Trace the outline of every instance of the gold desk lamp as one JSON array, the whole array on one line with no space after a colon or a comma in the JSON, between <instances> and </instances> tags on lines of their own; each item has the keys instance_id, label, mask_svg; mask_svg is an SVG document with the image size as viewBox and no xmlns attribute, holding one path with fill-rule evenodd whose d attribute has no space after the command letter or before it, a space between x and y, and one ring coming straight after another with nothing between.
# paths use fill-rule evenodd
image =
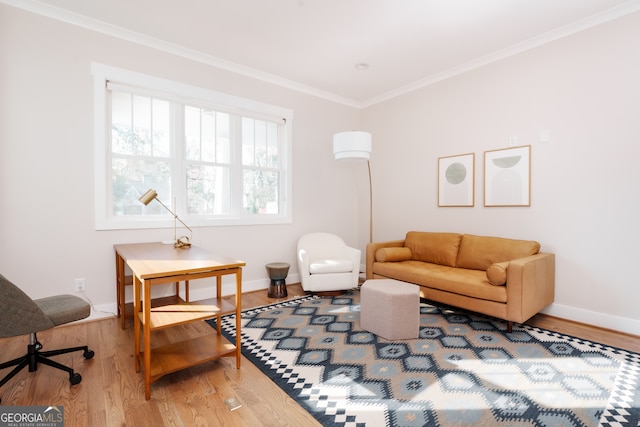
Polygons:
<instances>
[{"instance_id":1,"label":"gold desk lamp","mask_svg":"<svg viewBox=\"0 0 640 427\"><path fill-rule=\"evenodd\" d=\"M138 200L146 206L154 199L159 203L169 212L173 215L174 219L174 239L173 243L175 248L189 248L191 245L190 240L192 233L192 229L188 226L172 211L163 203L157 198L157 193L154 189L150 189L140 197ZM176 221L180 221L183 226L190 231L191 235L189 236L183 236L179 238L177 236L177 226Z\"/></svg>"}]
</instances>

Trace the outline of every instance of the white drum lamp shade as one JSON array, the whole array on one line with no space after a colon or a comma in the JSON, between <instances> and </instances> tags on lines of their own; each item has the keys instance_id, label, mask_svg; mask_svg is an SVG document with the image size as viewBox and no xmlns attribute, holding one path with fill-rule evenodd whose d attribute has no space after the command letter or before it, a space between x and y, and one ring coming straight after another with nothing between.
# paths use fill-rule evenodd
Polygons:
<instances>
[{"instance_id":1,"label":"white drum lamp shade","mask_svg":"<svg viewBox=\"0 0 640 427\"><path fill-rule=\"evenodd\" d=\"M370 132L358 131L346 131L335 134L333 138L333 150L335 159L339 161L346 160L369 160L372 147L372 138Z\"/></svg>"}]
</instances>

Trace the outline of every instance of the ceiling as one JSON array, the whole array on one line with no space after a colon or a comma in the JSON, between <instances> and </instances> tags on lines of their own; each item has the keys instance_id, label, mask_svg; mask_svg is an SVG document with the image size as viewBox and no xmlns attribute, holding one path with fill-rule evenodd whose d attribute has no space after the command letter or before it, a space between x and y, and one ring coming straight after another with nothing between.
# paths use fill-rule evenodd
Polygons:
<instances>
[{"instance_id":1,"label":"ceiling","mask_svg":"<svg viewBox=\"0 0 640 427\"><path fill-rule=\"evenodd\" d=\"M366 106L533 47L640 10L640 0L85 0L0 0L5 3L118 37L164 50L247 75L358 107ZM358 70L355 64L367 64L368 68Z\"/></svg>"}]
</instances>

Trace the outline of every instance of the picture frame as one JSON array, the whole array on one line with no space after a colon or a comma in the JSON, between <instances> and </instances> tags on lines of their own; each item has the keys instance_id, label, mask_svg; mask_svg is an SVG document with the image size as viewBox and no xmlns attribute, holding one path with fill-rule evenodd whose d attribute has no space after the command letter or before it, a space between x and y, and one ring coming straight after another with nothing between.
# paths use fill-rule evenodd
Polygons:
<instances>
[{"instance_id":1,"label":"picture frame","mask_svg":"<svg viewBox=\"0 0 640 427\"><path fill-rule=\"evenodd\" d=\"M475 153L463 154L438 158L438 207L473 207L475 199Z\"/></svg>"},{"instance_id":2,"label":"picture frame","mask_svg":"<svg viewBox=\"0 0 640 427\"><path fill-rule=\"evenodd\" d=\"M497 206L530 206L531 181L530 177L531 161L531 145L510 148L484 151L484 205L488 207Z\"/></svg>"}]
</instances>

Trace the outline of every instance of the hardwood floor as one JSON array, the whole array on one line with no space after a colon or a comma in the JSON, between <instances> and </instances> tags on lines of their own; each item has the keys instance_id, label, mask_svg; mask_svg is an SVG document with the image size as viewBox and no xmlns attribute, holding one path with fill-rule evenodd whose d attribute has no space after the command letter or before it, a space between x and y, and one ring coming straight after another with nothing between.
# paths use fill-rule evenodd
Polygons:
<instances>
[{"instance_id":1,"label":"hardwood floor","mask_svg":"<svg viewBox=\"0 0 640 427\"><path fill-rule=\"evenodd\" d=\"M276 426L321 426L318 422L243 356L240 370L235 368L235 358L223 358L163 377L152 385L150 401L144 400L144 382L141 373L136 373L134 368L132 319L128 321L127 330L121 330L119 318L109 318L59 327L38 334L39 341L48 349L88 344L96 354L92 360L84 360L80 353L59 356L55 359L71 366L84 377L80 385L70 386L66 373L44 366L30 374L26 368L0 389L1 405L55 405L64 407L66 427L127 426L231 426L235 427ZM611 331L537 314L528 324L634 351L640 353L640 337ZM202 321L193 324L154 332L154 346L211 333L211 328ZM27 336L0 340L1 351L0 361L10 360L26 352ZM268 304L280 300L268 299L264 290L243 294L243 309ZM304 294L299 284L288 285L288 299ZM242 406L233 412L228 409L224 400L237 397ZM0 374L5 375L9 370L3 370Z\"/></svg>"}]
</instances>

